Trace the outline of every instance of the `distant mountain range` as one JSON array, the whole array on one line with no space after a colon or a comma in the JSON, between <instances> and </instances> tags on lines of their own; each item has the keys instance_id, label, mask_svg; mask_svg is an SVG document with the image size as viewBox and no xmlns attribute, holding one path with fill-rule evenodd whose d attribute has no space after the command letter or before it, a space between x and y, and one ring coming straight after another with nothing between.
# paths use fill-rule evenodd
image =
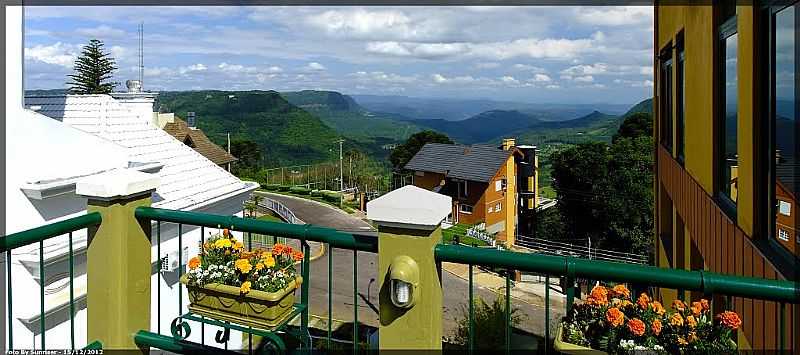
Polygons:
<instances>
[{"instance_id":1,"label":"distant mountain range","mask_svg":"<svg viewBox=\"0 0 800 355\"><path fill-rule=\"evenodd\" d=\"M589 114L596 110L613 114L623 114L631 105L619 104L540 104L480 99L419 98L415 97L396 96L360 95L351 95L362 107L374 112L379 112L391 115L399 119L411 120L426 119L438 119L448 121L456 121L465 120L485 112L498 110L511 111L518 111L536 116L539 120L548 121L558 121L571 119Z\"/></svg>"}]
</instances>

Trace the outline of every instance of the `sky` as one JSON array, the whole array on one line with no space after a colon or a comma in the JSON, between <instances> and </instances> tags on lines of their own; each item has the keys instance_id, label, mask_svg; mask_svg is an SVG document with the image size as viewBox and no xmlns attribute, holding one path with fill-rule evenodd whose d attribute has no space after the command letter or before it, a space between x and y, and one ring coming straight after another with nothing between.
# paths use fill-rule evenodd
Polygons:
<instances>
[{"instance_id":1,"label":"sky","mask_svg":"<svg viewBox=\"0 0 800 355\"><path fill-rule=\"evenodd\" d=\"M25 7L25 89L64 88L76 57L90 38L101 39L119 66L114 80L124 84L125 80L138 78L138 49L137 26L144 22L144 88L151 91L216 89L225 90L267 90L290 91L310 89L339 91L343 93L448 98L479 98L537 103L605 103L632 104L653 95L653 7L292 7L108 7Z\"/></svg>"}]
</instances>

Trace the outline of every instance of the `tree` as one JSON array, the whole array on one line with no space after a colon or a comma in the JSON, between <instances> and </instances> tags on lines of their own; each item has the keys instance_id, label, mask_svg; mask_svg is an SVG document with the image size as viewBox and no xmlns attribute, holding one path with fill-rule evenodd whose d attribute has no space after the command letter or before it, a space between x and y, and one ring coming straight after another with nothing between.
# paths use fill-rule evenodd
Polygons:
<instances>
[{"instance_id":1,"label":"tree","mask_svg":"<svg viewBox=\"0 0 800 355\"><path fill-rule=\"evenodd\" d=\"M74 66L74 74L67 75L73 80L67 83L70 87L69 92L75 94L106 94L111 92L118 82L107 82L112 78L114 70L118 69L115 65L115 60L103 51L103 42L96 39L91 39L88 45L84 46L81 54L76 60Z\"/></svg>"},{"instance_id":2,"label":"tree","mask_svg":"<svg viewBox=\"0 0 800 355\"><path fill-rule=\"evenodd\" d=\"M414 134L407 139L405 143L397 146L390 155L389 159L393 166L394 170L398 171L402 170L408 161L427 143L438 143L451 144L455 143L446 135L434 131L428 130L420 132Z\"/></svg>"},{"instance_id":3,"label":"tree","mask_svg":"<svg viewBox=\"0 0 800 355\"><path fill-rule=\"evenodd\" d=\"M617 142L618 139L623 138L635 138L648 136L648 137L653 135L653 122L651 113L641 112L637 112L626 117L613 137L611 142Z\"/></svg>"},{"instance_id":4,"label":"tree","mask_svg":"<svg viewBox=\"0 0 800 355\"><path fill-rule=\"evenodd\" d=\"M261 147L254 141L245 139L239 139L231 141L231 154L239 159L234 165L234 174L239 175L243 173L255 171L260 167L262 154L261 156Z\"/></svg>"}]
</instances>

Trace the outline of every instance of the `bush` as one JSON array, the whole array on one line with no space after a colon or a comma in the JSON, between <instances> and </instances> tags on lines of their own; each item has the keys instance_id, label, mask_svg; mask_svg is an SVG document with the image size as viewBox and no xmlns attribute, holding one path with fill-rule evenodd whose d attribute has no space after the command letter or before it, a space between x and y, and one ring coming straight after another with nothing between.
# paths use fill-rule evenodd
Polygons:
<instances>
[{"instance_id":1,"label":"bush","mask_svg":"<svg viewBox=\"0 0 800 355\"><path fill-rule=\"evenodd\" d=\"M326 192L323 197L326 201L334 203L339 203L341 198L341 194L334 192Z\"/></svg>"},{"instance_id":2,"label":"bush","mask_svg":"<svg viewBox=\"0 0 800 355\"><path fill-rule=\"evenodd\" d=\"M292 186L286 185L279 185L278 187L278 191L286 192L290 191L291 187Z\"/></svg>"},{"instance_id":3,"label":"bush","mask_svg":"<svg viewBox=\"0 0 800 355\"><path fill-rule=\"evenodd\" d=\"M302 195L309 195L311 192L311 190L307 188L303 187L292 187L290 190L291 193Z\"/></svg>"},{"instance_id":4,"label":"bush","mask_svg":"<svg viewBox=\"0 0 800 355\"><path fill-rule=\"evenodd\" d=\"M280 185L278 184L267 184L263 185L264 189L271 191L276 191L279 189Z\"/></svg>"},{"instance_id":5,"label":"bush","mask_svg":"<svg viewBox=\"0 0 800 355\"><path fill-rule=\"evenodd\" d=\"M505 300L503 296L498 296L492 304L488 304L480 296L475 300L474 309L475 348L482 349L500 349L505 347L506 314L505 305ZM458 344L467 345L469 338L469 320L468 305L462 305L460 306L461 316L457 321L457 327L454 331L453 341ZM519 314L519 308L512 306L511 313L511 324L512 328L519 325L524 320L523 315Z\"/></svg>"},{"instance_id":6,"label":"bush","mask_svg":"<svg viewBox=\"0 0 800 355\"><path fill-rule=\"evenodd\" d=\"M322 197L323 195L321 191L319 190L312 190L310 193L311 196L318 197Z\"/></svg>"}]
</instances>

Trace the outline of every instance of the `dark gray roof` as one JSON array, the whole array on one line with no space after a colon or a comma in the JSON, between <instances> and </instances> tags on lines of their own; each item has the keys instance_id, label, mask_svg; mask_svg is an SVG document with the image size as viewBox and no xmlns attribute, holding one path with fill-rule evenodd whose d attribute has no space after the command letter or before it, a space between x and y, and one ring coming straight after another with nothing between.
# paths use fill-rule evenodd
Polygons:
<instances>
[{"instance_id":1,"label":"dark gray roof","mask_svg":"<svg viewBox=\"0 0 800 355\"><path fill-rule=\"evenodd\" d=\"M797 197L797 193L796 189L800 183L800 177L797 175L800 174L800 164L799 164L793 160L790 160L784 163L777 164L775 168L776 176L778 180L788 191Z\"/></svg>"},{"instance_id":2,"label":"dark gray roof","mask_svg":"<svg viewBox=\"0 0 800 355\"><path fill-rule=\"evenodd\" d=\"M489 182L513 152L512 150L503 150L497 147L488 145L475 145L469 146L453 144L428 143L405 165L405 169L419 171L442 173L452 178L482 182Z\"/></svg>"}]
</instances>

